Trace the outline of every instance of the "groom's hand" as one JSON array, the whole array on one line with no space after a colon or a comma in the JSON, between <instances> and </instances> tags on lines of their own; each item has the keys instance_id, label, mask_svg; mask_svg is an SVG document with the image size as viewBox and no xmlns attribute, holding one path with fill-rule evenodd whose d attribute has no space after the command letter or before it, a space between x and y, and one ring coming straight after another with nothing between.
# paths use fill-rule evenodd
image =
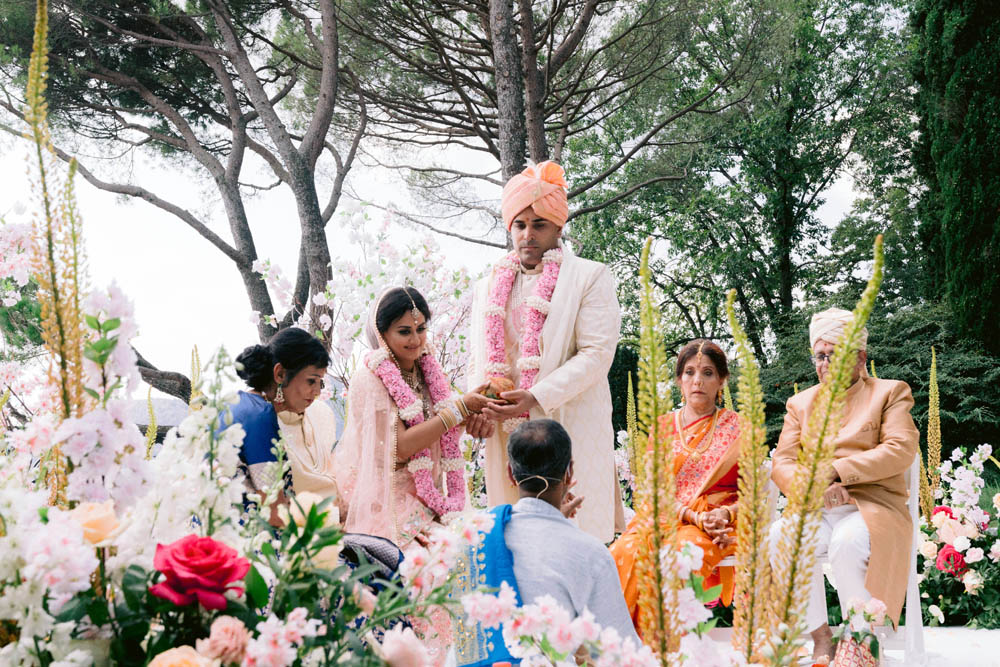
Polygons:
<instances>
[{"instance_id":1,"label":"groom's hand","mask_svg":"<svg viewBox=\"0 0 1000 667\"><path fill-rule=\"evenodd\" d=\"M538 403L534 396L527 390L518 389L499 394L508 403L492 402L482 409L482 413L491 419L498 421L519 416L527 412Z\"/></svg>"},{"instance_id":2,"label":"groom's hand","mask_svg":"<svg viewBox=\"0 0 1000 667\"><path fill-rule=\"evenodd\" d=\"M482 414L471 414L466 424L466 431L470 437L478 439L483 439L491 437L495 431L496 423Z\"/></svg>"}]
</instances>

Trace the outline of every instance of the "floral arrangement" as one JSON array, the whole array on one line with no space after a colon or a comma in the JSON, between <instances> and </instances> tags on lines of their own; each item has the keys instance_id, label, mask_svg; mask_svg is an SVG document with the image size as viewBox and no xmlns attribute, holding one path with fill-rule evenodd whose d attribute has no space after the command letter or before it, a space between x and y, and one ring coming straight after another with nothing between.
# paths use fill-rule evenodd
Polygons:
<instances>
[{"instance_id":1,"label":"floral arrangement","mask_svg":"<svg viewBox=\"0 0 1000 667\"><path fill-rule=\"evenodd\" d=\"M484 520L479 514L435 532L429 545L411 554L401 567L399 580L378 580L377 591L370 590L374 566L349 567L340 557L343 538L328 500L301 493L284 514L285 527L273 530L258 511L243 511L237 455L243 433L237 424L216 435L215 428L231 397L221 393L222 382L217 381L205 392L203 405L170 434L159 457L147 462L142 484L122 485L109 456L103 471L96 461L72 469L69 496L78 486L108 500L77 502L72 510L47 505L49 495L29 466L14 464L29 454L2 440L0 568L0 618L12 636L0 650L0 662L66 666L91 664L218 665L381 664L382 657L415 650L411 632L399 627L378 638L389 627L426 614L430 608L453 605L448 599L454 554L477 539ZM109 437L93 448L97 450L120 437L121 424L115 422ZM90 484L75 485L73 475L93 474ZM223 369L230 364L223 354L214 363ZM58 431L49 431L50 444Z\"/></svg>"},{"instance_id":2,"label":"floral arrangement","mask_svg":"<svg viewBox=\"0 0 1000 667\"><path fill-rule=\"evenodd\" d=\"M660 564L685 583L678 593L677 614L678 626L682 634L678 650L666 656L658 656L648 647L623 637L613 628L600 626L588 610L574 618L550 596L544 596L518 608L516 593L504 582L496 593L476 592L464 596L461 601L465 615L488 628L502 627L503 640L513 656L521 660L523 665L575 665L578 657L585 656L594 667L651 667L663 665L691 664L701 667L731 667L748 664L735 651L709 637L714 622L704 604L718 597L721 587L705 590L702 577L694 574L701 566L704 552L695 545L685 541L677 551L666 546L661 554Z\"/></svg>"},{"instance_id":3,"label":"floral arrangement","mask_svg":"<svg viewBox=\"0 0 1000 667\"><path fill-rule=\"evenodd\" d=\"M834 639L838 642L836 654L832 664L836 666L851 667L864 667L877 665L879 656L879 643L875 630L876 626L885 624L886 616L886 606L880 599L872 598L866 604L856 599L849 601L847 612L844 616L844 623L834 631Z\"/></svg>"},{"instance_id":4,"label":"floral arrangement","mask_svg":"<svg viewBox=\"0 0 1000 667\"><path fill-rule=\"evenodd\" d=\"M531 294L525 301L524 331L520 346L520 357L516 363L520 372L519 389L528 390L533 386L541 365L540 337L550 306L550 301L558 279L563 253L559 247L545 252L542 258L542 272ZM504 324L507 304L520 266L520 260L516 252L511 252L494 265L491 290L485 311L486 325L487 361L486 378L506 378L510 372L506 357ZM512 432L517 425L527 419L529 415L525 414L518 417L505 420L502 425L505 431Z\"/></svg>"},{"instance_id":5,"label":"floral arrangement","mask_svg":"<svg viewBox=\"0 0 1000 667\"><path fill-rule=\"evenodd\" d=\"M765 465L769 454L764 426L765 410L759 368L746 333L736 317L735 305L736 291L731 289L727 295L726 310L739 357L738 390L737 397L742 424L740 448L738 490L738 514L736 558L737 562L734 597L743 602L734 609L733 645L747 659L760 658L760 640L767 623L767 610L771 583L767 547L770 522L775 518L768 515L768 472L771 468ZM725 399L727 406L732 410L732 400L726 383Z\"/></svg>"},{"instance_id":6,"label":"floral arrangement","mask_svg":"<svg viewBox=\"0 0 1000 667\"><path fill-rule=\"evenodd\" d=\"M989 445L980 445L968 455L963 447L954 449L951 458L940 465L940 487L935 490L935 506L929 523L922 519L918 538L919 565L925 621L932 625L967 625L975 627L1000 628L1000 543L997 517L1000 513L1000 493L993 497L988 511L980 506L980 497L984 488L984 465L993 452Z\"/></svg>"},{"instance_id":7,"label":"floral arrangement","mask_svg":"<svg viewBox=\"0 0 1000 667\"><path fill-rule=\"evenodd\" d=\"M433 477L433 462L430 449L424 449L416 453L406 465L414 478L418 496L424 504L441 517L463 510L465 504L466 484L464 475L465 463L459 443L462 431L461 425L456 425L445 432L440 438L441 452L441 466L446 476L448 495L444 497L435 484ZM380 380L386 388L397 407L401 418L408 427L424 422L423 402L403 379L400 370L387 349L381 348L368 354L365 364ZM451 388L445 375L433 353L422 354L418 361L434 405L432 410L436 413L451 406L452 400Z\"/></svg>"}]
</instances>

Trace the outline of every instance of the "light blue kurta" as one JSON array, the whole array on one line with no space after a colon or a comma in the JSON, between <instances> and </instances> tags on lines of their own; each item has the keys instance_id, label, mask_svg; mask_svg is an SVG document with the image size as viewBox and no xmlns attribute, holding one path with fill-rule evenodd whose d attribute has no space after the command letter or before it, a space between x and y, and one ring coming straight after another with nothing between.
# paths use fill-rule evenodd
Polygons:
<instances>
[{"instance_id":1,"label":"light blue kurta","mask_svg":"<svg viewBox=\"0 0 1000 667\"><path fill-rule=\"evenodd\" d=\"M515 576L523 604L529 604L548 594L575 617L588 608L602 627L614 627L623 638L632 638L638 646L640 641L634 630L624 599L616 567L609 550L599 540L577 527L548 502L533 498L522 498L513 506L513 513L504 533L505 542L513 556Z\"/></svg>"}]
</instances>

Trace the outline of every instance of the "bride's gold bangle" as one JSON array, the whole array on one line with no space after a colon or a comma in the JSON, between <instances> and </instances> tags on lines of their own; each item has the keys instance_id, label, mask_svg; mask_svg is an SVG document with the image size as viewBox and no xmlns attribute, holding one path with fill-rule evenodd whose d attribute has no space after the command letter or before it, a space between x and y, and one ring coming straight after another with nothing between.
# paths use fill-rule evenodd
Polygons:
<instances>
[{"instance_id":1,"label":"bride's gold bangle","mask_svg":"<svg viewBox=\"0 0 1000 667\"><path fill-rule=\"evenodd\" d=\"M440 411L438 415L445 427L445 431L452 429L457 425L458 421L453 411L447 408Z\"/></svg>"}]
</instances>

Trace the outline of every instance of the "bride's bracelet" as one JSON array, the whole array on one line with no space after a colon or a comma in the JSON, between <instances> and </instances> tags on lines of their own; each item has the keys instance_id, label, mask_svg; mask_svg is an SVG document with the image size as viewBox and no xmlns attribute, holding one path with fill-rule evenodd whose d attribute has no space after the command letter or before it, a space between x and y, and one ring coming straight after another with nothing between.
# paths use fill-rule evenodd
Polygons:
<instances>
[{"instance_id":1,"label":"bride's bracelet","mask_svg":"<svg viewBox=\"0 0 1000 667\"><path fill-rule=\"evenodd\" d=\"M444 425L446 431L450 430L459 424L459 419L453 410L449 408L445 408L438 412L438 416Z\"/></svg>"},{"instance_id":2,"label":"bride's bracelet","mask_svg":"<svg viewBox=\"0 0 1000 667\"><path fill-rule=\"evenodd\" d=\"M468 418L471 414L471 412L467 406L463 398L458 398L460 399L455 400L455 405L459 412L461 416L463 421Z\"/></svg>"}]
</instances>

